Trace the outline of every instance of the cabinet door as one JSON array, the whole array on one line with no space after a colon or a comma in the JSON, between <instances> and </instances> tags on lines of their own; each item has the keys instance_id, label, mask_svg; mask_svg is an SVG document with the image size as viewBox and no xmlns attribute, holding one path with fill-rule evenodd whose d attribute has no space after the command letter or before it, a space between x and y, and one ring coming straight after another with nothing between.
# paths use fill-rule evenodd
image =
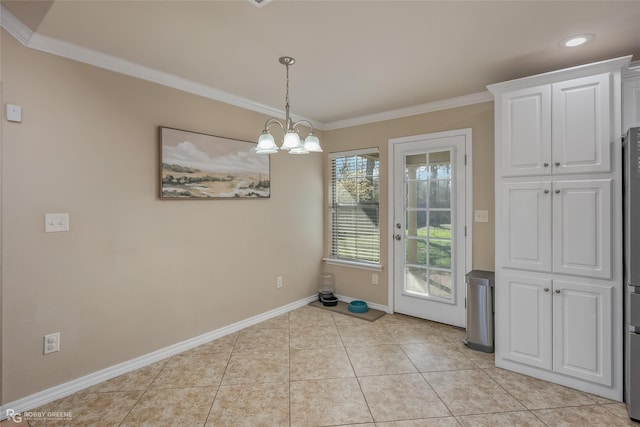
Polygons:
<instances>
[{"instance_id":1,"label":"cabinet door","mask_svg":"<svg viewBox=\"0 0 640 427\"><path fill-rule=\"evenodd\" d=\"M553 280L553 287L553 367L554 371L600 384L611 385L612 381L612 297L613 287L558 280Z\"/></svg>"},{"instance_id":2,"label":"cabinet door","mask_svg":"<svg viewBox=\"0 0 640 427\"><path fill-rule=\"evenodd\" d=\"M611 221L611 179L595 180L555 181L553 187L553 272L607 279L611 278L611 258L613 251L611 245L612 226Z\"/></svg>"},{"instance_id":3,"label":"cabinet door","mask_svg":"<svg viewBox=\"0 0 640 427\"><path fill-rule=\"evenodd\" d=\"M611 131L611 111L610 88L611 73L606 73L557 83L552 85L553 90L552 119L553 123L552 138L553 173L557 174L568 173L604 172L610 171Z\"/></svg>"},{"instance_id":4,"label":"cabinet door","mask_svg":"<svg viewBox=\"0 0 640 427\"><path fill-rule=\"evenodd\" d=\"M549 164L551 160L551 89L549 85L544 85L515 91L503 94L501 99L502 107L502 176L520 176L549 174L551 169Z\"/></svg>"},{"instance_id":5,"label":"cabinet door","mask_svg":"<svg viewBox=\"0 0 640 427\"><path fill-rule=\"evenodd\" d=\"M495 337L505 343L503 358L548 370L552 369L552 345L551 280L531 277L511 275L505 275L497 292L505 292L499 300L505 304L501 309L502 313L506 312L507 318L502 320L500 325L497 325L500 334Z\"/></svg>"},{"instance_id":6,"label":"cabinet door","mask_svg":"<svg viewBox=\"0 0 640 427\"><path fill-rule=\"evenodd\" d=\"M503 183L502 188L502 216L503 222L501 226L502 240L502 267L520 269L550 272L552 256L551 245L551 201L552 197L550 193L551 182L522 182L520 183Z\"/></svg>"}]
</instances>

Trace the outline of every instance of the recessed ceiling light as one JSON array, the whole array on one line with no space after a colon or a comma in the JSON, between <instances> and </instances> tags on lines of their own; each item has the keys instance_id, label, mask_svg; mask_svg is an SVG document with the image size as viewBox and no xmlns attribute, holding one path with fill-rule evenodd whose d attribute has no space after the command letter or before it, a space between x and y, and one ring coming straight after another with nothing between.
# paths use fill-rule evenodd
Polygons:
<instances>
[{"instance_id":1,"label":"recessed ceiling light","mask_svg":"<svg viewBox=\"0 0 640 427\"><path fill-rule=\"evenodd\" d=\"M573 36L563 40L558 44L562 47L576 47L584 44L594 39L594 34L580 34L582 35Z\"/></svg>"}]
</instances>

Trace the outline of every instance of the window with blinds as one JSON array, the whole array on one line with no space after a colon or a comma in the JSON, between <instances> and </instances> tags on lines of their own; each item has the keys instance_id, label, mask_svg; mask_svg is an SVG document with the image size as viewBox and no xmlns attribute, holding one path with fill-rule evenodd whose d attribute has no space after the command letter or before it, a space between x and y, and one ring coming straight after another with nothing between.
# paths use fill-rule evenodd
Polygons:
<instances>
[{"instance_id":1,"label":"window with blinds","mask_svg":"<svg viewBox=\"0 0 640 427\"><path fill-rule=\"evenodd\" d=\"M330 257L342 260L373 263L379 263L380 259L379 200L379 155L376 149L329 154L329 158L331 162L331 181L330 185L331 195L330 211L331 219L331 242Z\"/></svg>"}]
</instances>

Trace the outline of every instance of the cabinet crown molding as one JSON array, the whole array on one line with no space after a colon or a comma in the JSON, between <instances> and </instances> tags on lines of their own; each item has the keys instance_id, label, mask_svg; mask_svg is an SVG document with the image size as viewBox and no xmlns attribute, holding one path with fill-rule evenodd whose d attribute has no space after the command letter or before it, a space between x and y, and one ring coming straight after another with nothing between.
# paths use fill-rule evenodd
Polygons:
<instances>
[{"instance_id":1,"label":"cabinet crown molding","mask_svg":"<svg viewBox=\"0 0 640 427\"><path fill-rule=\"evenodd\" d=\"M623 69L627 69L633 56L631 55L621 57L574 67L521 78L488 85L487 88L494 96L520 88L554 83L566 80L588 76L608 72L619 72Z\"/></svg>"}]
</instances>

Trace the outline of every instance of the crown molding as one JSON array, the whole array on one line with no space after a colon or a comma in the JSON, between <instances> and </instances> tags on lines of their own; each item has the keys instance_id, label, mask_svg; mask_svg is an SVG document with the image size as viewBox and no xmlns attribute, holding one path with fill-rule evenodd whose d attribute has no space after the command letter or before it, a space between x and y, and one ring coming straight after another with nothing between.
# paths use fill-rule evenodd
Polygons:
<instances>
[{"instance_id":1,"label":"crown molding","mask_svg":"<svg viewBox=\"0 0 640 427\"><path fill-rule=\"evenodd\" d=\"M496 96L506 92L528 86L551 84L565 80L579 78L598 73L617 72L622 73L623 70L629 66L632 56L630 55L573 67L507 81L488 85L487 89Z\"/></svg>"},{"instance_id":2,"label":"crown molding","mask_svg":"<svg viewBox=\"0 0 640 427\"><path fill-rule=\"evenodd\" d=\"M640 61L633 61L635 62L631 62L628 66L624 68L622 74L623 78L639 77L640 75Z\"/></svg>"},{"instance_id":3,"label":"crown molding","mask_svg":"<svg viewBox=\"0 0 640 427\"><path fill-rule=\"evenodd\" d=\"M278 117L284 117L285 113L281 110L258 103L251 100L233 95L227 92L168 73L117 57L80 46L34 32L27 47L84 63L100 68L148 81L239 107L256 112Z\"/></svg>"},{"instance_id":4,"label":"crown molding","mask_svg":"<svg viewBox=\"0 0 640 427\"><path fill-rule=\"evenodd\" d=\"M486 102L492 102L495 98L487 91L446 99L404 108L353 118L326 123L323 130L332 130L366 124L400 118L422 114L459 107Z\"/></svg>"},{"instance_id":5,"label":"crown molding","mask_svg":"<svg viewBox=\"0 0 640 427\"><path fill-rule=\"evenodd\" d=\"M34 33L32 30L23 23L5 7L0 4L0 26L3 28L17 40L27 47Z\"/></svg>"},{"instance_id":6,"label":"crown molding","mask_svg":"<svg viewBox=\"0 0 640 427\"><path fill-rule=\"evenodd\" d=\"M7 9L0 4L0 26L26 47L87 64L100 68L148 81L259 113L278 118L285 118L285 112L221 90L127 60L34 32L25 25ZM308 120L317 130L326 131L400 118L479 103L493 101L493 97L487 91L472 94L389 111L342 120L325 123L298 116L291 116L295 120Z\"/></svg>"}]
</instances>

